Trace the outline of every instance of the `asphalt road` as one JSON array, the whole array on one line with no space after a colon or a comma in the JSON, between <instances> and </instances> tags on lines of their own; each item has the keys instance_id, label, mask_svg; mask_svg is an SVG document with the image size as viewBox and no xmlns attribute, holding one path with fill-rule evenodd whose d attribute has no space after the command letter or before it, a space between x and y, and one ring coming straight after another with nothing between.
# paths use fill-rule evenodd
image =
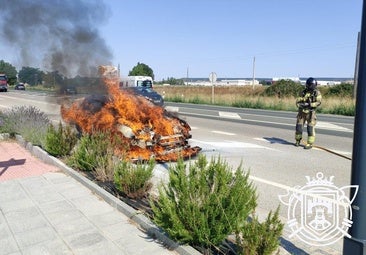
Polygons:
<instances>
[{"instance_id":1,"label":"asphalt road","mask_svg":"<svg viewBox=\"0 0 366 255\"><path fill-rule=\"evenodd\" d=\"M288 217L288 207L280 202L279 196L284 195L294 187L307 185L307 176L314 179L319 171L326 177L334 176L333 183L339 188L350 184L352 148L353 138L353 118L349 117L325 115L318 114L316 145L320 147L307 150L293 145L296 113L233 108L225 107L184 104L166 103L166 109L177 113L181 118L185 119L192 128L190 144L200 146L203 153L209 157L221 157L235 170L240 164L244 170L250 171L250 177L257 189L258 195L258 211L264 217L269 210L274 210L280 205L281 216L285 221ZM57 122L60 120L59 111L61 99L47 94L24 91L12 91L0 94L0 107L3 108L18 105L34 105L49 115L51 119ZM161 165L156 172L157 175L162 176L167 174L168 165ZM337 242L331 247L341 252L341 242Z\"/></svg>"},{"instance_id":2,"label":"asphalt road","mask_svg":"<svg viewBox=\"0 0 366 255\"><path fill-rule=\"evenodd\" d=\"M225 158L235 169L242 161L243 169L249 169L254 180L260 185L265 184L264 192L258 188L259 193L269 193L274 195L280 192L267 192L272 188L278 189L278 186L293 187L297 185L305 185L305 175L314 176L319 170L327 176L333 175L336 185L349 185L350 178L351 162L348 158L352 157L353 118L349 117L318 114L318 122L316 130L317 136L316 145L331 151L331 152L316 148L309 150L293 147L296 112L288 112L271 111L188 104L166 103L166 109L178 113L181 118L186 119L192 129L192 138L189 143L202 147L202 152L210 156L219 156ZM60 103L73 98L67 97L59 97L41 92L17 91L12 91L0 94L0 108L24 105L33 105L49 115L51 119L56 122L60 121ZM262 206L267 209L275 208L279 201L266 194L259 198L264 201Z\"/></svg>"}]
</instances>

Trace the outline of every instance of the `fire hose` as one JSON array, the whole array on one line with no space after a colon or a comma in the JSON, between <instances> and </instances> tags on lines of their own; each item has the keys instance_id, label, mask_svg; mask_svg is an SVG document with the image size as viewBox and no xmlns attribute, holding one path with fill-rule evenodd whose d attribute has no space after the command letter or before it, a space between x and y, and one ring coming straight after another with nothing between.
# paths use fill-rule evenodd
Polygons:
<instances>
[{"instance_id":1,"label":"fire hose","mask_svg":"<svg viewBox=\"0 0 366 255\"><path fill-rule=\"evenodd\" d=\"M352 158L344 155L340 153L334 151L321 146L313 145L313 148L317 148L330 153L340 157L342 157L349 160L352 160ZM302 143L305 145L305 142Z\"/></svg>"}]
</instances>

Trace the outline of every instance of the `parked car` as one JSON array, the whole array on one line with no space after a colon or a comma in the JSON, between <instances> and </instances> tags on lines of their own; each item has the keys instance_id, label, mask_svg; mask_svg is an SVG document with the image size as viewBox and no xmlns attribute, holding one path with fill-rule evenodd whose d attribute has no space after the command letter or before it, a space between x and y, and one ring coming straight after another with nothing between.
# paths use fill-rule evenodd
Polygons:
<instances>
[{"instance_id":1,"label":"parked car","mask_svg":"<svg viewBox=\"0 0 366 255\"><path fill-rule=\"evenodd\" d=\"M139 96L143 96L144 97L153 103L159 106L163 106L164 104L164 102L163 97L151 88L139 86L134 87L124 88L126 89L133 92L135 94Z\"/></svg>"},{"instance_id":2,"label":"parked car","mask_svg":"<svg viewBox=\"0 0 366 255\"><path fill-rule=\"evenodd\" d=\"M63 94L68 95L73 95L77 94L77 92L76 87L72 86L68 86L64 88L63 89Z\"/></svg>"},{"instance_id":3,"label":"parked car","mask_svg":"<svg viewBox=\"0 0 366 255\"><path fill-rule=\"evenodd\" d=\"M19 83L15 85L15 90L25 90L25 86L24 83Z\"/></svg>"},{"instance_id":4,"label":"parked car","mask_svg":"<svg viewBox=\"0 0 366 255\"><path fill-rule=\"evenodd\" d=\"M0 74L0 92L7 92L8 88L8 80L6 75L4 74Z\"/></svg>"},{"instance_id":5,"label":"parked car","mask_svg":"<svg viewBox=\"0 0 366 255\"><path fill-rule=\"evenodd\" d=\"M0 84L0 92L7 92L8 90L8 85L6 84Z\"/></svg>"}]
</instances>

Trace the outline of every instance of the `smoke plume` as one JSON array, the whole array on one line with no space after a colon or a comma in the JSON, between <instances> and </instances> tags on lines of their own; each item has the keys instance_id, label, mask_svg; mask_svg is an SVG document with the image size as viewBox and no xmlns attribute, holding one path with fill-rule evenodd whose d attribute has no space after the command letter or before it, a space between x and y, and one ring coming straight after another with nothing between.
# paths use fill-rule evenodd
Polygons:
<instances>
[{"instance_id":1,"label":"smoke plume","mask_svg":"<svg viewBox=\"0 0 366 255\"><path fill-rule=\"evenodd\" d=\"M109 11L101 0L2 0L0 10L0 41L17 51L22 66L28 66L35 67L38 65L49 71L57 71L68 77L74 77L75 75L88 76L96 73L97 67L104 64L110 64L112 55L103 38L101 38L98 27L107 21Z\"/></svg>"}]
</instances>

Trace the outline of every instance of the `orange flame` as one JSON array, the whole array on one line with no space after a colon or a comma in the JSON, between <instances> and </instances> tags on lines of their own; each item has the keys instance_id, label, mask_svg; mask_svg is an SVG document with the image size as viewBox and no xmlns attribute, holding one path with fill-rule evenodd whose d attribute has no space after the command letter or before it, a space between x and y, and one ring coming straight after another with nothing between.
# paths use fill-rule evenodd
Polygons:
<instances>
[{"instance_id":1,"label":"orange flame","mask_svg":"<svg viewBox=\"0 0 366 255\"><path fill-rule=\"evenodd\" d=\"M84 133L91 133L96 130L109 131L114 134L118 134L124 141L128 141L130 146L126 156L129 160L138 159L147 160L154 156L157 161L176 161L179 157L188 158L196 155L202 149L198 147L190 147L187 141L190 137L190 126L184 121L176 117L169 113L163 108L152 103L146 99L132 94L119 88L119 81L118 76L113 73L109 67L100 67L100 71L103 75L104 79L104 83L108 92L107 96L98 96L75 101L71 106L62 105L61 110L61 115L64 121L68 123L74 124Z\"/></svg>"}]
</instances>

